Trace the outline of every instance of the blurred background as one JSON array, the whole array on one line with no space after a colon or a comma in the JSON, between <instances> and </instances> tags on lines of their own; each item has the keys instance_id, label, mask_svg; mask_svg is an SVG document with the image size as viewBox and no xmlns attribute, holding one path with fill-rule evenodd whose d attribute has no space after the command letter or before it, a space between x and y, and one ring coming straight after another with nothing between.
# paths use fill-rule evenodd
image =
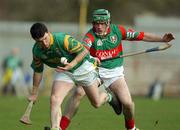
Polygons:
<instances>
[{"instance_id":1,"label":"blurred background","mask_svg":"<svg viewBox=\"0 0 180 130\"><path fill-rule=\"evenodd\" d=\"M130 90L133 95L150 97L156 100L162 97L180 97L180 43L180 0L138 0L134 1L130 0L50 0L52 1L44 0L0 0L0 61L1 67L0 72L1 86L0 84L1 95L15 95L20 98L25 97L28 95L32 85L32 70L30 66L32 59L32 47L34 43L30 36L29 31L30 28L33 23L39 21L46 23L50 31L55 32L65 32L70 34L80 40L81 40L85 32L91 28L91 15L94 10L100 8L108 9L111 13L111 17L112 23L121 24L128 28L132 28L137 31L141 31L150 32L161 35L167 32L171 32L175 35L176 39L172 42L173 46L167 50L161 52L157 52L136 56L125 58L124 67L125 65L125 74ZM156 43L151 43L137 42L137 44L130 44L133 42L123 42L124 50L125 53L150 48L160 45ZM53 74L53 69L46 68L44 75L44 79L41 86L41 95L49 95ZM11 68L13 72L8 69L6 68Z\"/></svg>"}]
</instances>

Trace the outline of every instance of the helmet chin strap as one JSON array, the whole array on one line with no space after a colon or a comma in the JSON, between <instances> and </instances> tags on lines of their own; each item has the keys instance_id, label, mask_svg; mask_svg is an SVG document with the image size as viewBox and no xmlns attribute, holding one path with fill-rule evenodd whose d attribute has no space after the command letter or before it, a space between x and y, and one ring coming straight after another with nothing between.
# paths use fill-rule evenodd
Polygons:
<instances>
[{"instance_id":1,"label":"helmet chin strap","mask_svg":"<svg viewBox=\"0 0 180 130\"><path fill-rule=\"evenodd\" d=\"M95 33L97 36L102 37L106 35L108 33L106 31L101 33L95 32Z\"/></svg>"}]
</instances>

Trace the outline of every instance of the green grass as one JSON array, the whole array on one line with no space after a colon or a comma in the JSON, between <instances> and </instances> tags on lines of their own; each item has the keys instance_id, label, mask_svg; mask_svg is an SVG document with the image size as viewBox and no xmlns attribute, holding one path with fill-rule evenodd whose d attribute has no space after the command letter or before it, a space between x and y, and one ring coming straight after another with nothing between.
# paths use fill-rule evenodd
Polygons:
<instances>
[{"instance_id":1,"label":"green grass","mask_svg":"<svg viewBox=\"0 0 180 130\"><path fill-rule=\"evenodd\" d=\"M142 130L169 130L173 129L180 130L180 124L179 126L180 118L180 103L179 99L164 99L157 101L153 101L149 99L145 98L134 98L136 106L136 125ZM0 130L42 130L45 125L49 126L49 98L45 97L41 97L34 106L32 111L31 120L33 121L33 125L29 126L21 124L19 120L21 116L24 112L27 105L26 99L18 99L14 97L4 97L0 96ZM98 109L94 109L86 98L84 98L81 103L78 113L73 119L70 126L67 130L125 130L123 116L116 116L113 111L108 104L103 106Z\"/></svg>"}]
</instances>

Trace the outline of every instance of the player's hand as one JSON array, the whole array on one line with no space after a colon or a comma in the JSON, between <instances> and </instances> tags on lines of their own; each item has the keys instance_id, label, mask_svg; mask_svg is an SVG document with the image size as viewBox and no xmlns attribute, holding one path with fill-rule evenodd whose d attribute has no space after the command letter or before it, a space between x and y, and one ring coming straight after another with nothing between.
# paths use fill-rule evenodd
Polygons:
<instances>
[{"instance_id":1,"label":"player's hand","mask_svg":"<svg viewBox=\"0 0 180 130\"><path fill-rule=\"evenodd\" d=\"M175 38L172 33L166 33L165 35L164 33L163 40L165 42L169 42L174 39L175 39Z\"/></svg>"},{"instance_id":2,"label":"player's hand","mask_svg":"<svg viewBox=\"0 0 180 130\"><path fill-rule=\"evenodd\" d=\"M54 70L57 72L62 72L66 71L66 68L64 67L56 66L58 67Z\"/></svg>"},{"instance_id":3,"label":"player's hand","mask_svg":"<svg viewBox=\"0 0 180 130\"><path fill-rule=\"evenodd\" d=\"M97 66L101 65L101 62L99 58L95 57L94 56L95 63L93 63Z\"/></svg>"},{"instance_id":4,"label":"player's hand","mask_svg":"<svg viewBox=\"0 0 180 130\"><path fill-rule=\"evenodd\" d=\"M57 66L58 67L54 70L57 72L62 72L70 70L72 67L69 62L68 64L67 62L66 66L63 67Z\"/></svg>"}]
</instances>

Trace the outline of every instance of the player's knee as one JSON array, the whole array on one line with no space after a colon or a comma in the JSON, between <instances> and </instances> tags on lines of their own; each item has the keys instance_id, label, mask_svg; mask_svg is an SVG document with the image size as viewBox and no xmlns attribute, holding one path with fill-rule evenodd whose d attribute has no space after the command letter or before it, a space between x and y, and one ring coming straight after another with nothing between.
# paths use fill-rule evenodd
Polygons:
<instances>
[{"instance_id":1,"label":"player's knee","mask_svg":"<svg viewBox=\"0 0 180 130\"><path fill-rule=\"evenodd\" d=\"M95 108L99 108L101 105L99 102L95 101L96 102L91 102L92 106Z\"/></svg>"},{"instance_id":2,"label":"player's knee","mask_svg":"<svg viewBox=\"0 0 180 130\"><path fill-rule=\"evenodd\" d=\"M85 96L85 93L83 89L81 88L77 88L74 94L74 97L78 98L79 99L80 99Z\"/></svg>"},{"instance_id":3,"label":"player's knee","mask_svg":"<svg viewBox=\"0 0 180 130\"><path fill-rule=\"evenodd\" d=\"M60 97L55 95L51 95L50 101L51 105L51 106L60 105L62 104L61 98Z\"/></svg>"}]
</instances>

